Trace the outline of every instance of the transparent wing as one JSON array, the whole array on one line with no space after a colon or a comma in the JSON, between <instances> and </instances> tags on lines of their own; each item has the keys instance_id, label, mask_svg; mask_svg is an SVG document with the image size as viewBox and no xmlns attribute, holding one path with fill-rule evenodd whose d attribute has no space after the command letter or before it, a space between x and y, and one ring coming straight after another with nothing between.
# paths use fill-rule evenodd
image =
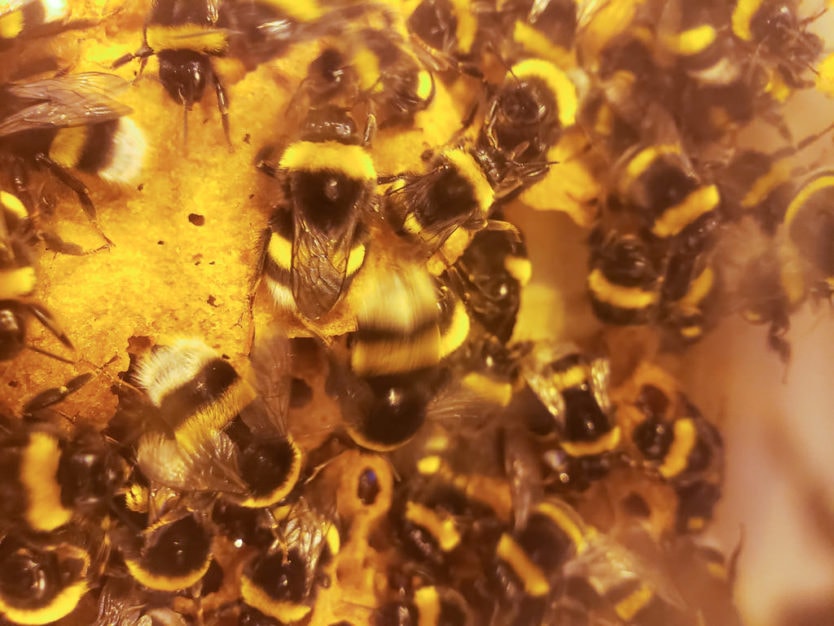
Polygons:
<instances>
[{"instance_id":1,"label":"transparent wing","mask_svg":"<svg viewBox=\"0 0 834 626\"><path fill-rule=\"evenodd\" d=\"M245 422L254 433L262 433L270 435L286 433L286 417L289 407L291 380L290 376L291 366L291 355L289 338L276 332L272 337L255 343L250 359L256 389L258 393L258 399L245 409L242 415Z\"/></svg>"},{"instance_id":2,"label":"transparent wing","mask_svg":"<svg viewBox=\"0 0 834 626\"><path fill-rule=\"evenodd\" d=\"M131 113L132 109L113 98L130 83L119 77L104 73L90 72L79 74L9 85L4 88L7 93L22 100L33 100L32 104L4 118L0 123L0 137L31 130L66 127L91 124L112 120Z\"/></svg>"}]
</instances>

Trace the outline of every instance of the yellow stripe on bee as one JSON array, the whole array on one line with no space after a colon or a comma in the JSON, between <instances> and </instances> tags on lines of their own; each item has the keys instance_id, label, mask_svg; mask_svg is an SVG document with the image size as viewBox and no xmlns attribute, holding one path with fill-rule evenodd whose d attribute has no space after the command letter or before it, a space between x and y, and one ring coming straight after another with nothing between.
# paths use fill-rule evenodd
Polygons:
<instances>
[{"instance_id":1,"label":"yellow stripe on bee","mask_svg":"<svg viewBox=\"0 0 834 626\"><path fill-rule=\"evenodd\" d=\"M480 216L486 217L495 199L494 191L480 166L468 152L457 148L442 150L440 157L453 165L464 179L472 186Z\"/></svg>"},{"instance_id":2,"label":"yellow stripe on bee","mask_svg":"<svg viewBox=\"0 0 834 626\"><path fill-rule=\"evenodd\" d=\"M753 36L751 30L751 24L754 17L763 4L764 0L738 0L731 19L732 32L740 39L744 41L752 41Z\"/></svg>"},{"instance_id":3,"label":"yellow stripe on bee","mask_svg":"<svg viewBox=\"0 0 834 626\"><path fill-rule=\"evenodd\" d=\"M556 98L560 123L564 127L572 126L575 122L578 108L578 98L576 88L569 78L566 73L553 64L539 59L528 59L518 63L512 67L511 73L506 80L522 79L526 77L537 78L545 82Z\"/></svg>"},{"instance_id":4,"label":"yellow stripe on bee","mask_svg":"<svg viewBox=\"0 0 834 626\"><path fill-rule=\"evenodd\" d=\"M557 389L562 390L579 387L586 383L589 379L590 373L588 366L581 363L572 366L566 370L552 374L553 383Z\"/></svg>"},{"instance_id":5,"label":"yellow stripe on bee","mask_svg":"<svg viewBox=\"0 0 834 626\"><path fill-rule=\"evenodd\" d=\"M629 162L626 168L624 184L629 184L638 178L658 159L666 155L681 155L681 147L677 144L661 144L663 145L649 146L639 151Z\"/></svg>"},{"instance_id":6,"label":"yellow stripe on bee","mask_svg":"<svg viewBox=\"0 0 834 626\"><path fill-rule=\"evenodd\" d=\"M689 418L683 418L676 420L674 426L674 437L671 445L664 459L663 464L657 469L664 478L669 479L678 475L685 470L689 461L689 457L696 444L697 438L697 431L693 419Z\"/></svg>"},{"instance_id":7,"label":"yellow stripe on bee","mask_svg":"<svg viewBox=\"0 0 834 626\"><path fill-rule=\"evenodd\" d=\"M536 564L532 562L523 550L512 537L505 533L500 538L496 551L497 555L508 564L521 581L527 594L534 598L546 596L550 590L550 586L544 573Z\"/></svg>"},{"instance_id":8,"label":"yellow stripe on bee","mask_svg":"<svg viewBox=\"0 0 834 626\"><path fill-rule=\"evenodd\" d=\"M268 247L268 256L276 265L283 269L288 271L291 269L292 255L292 243L277 233L272 233Z\"/></svg>"},{"instance_id":9,"label":"yellow stripe on bee","mask_svg":"<svg viewBox=\"0 0 834 626\"><path fill-rule=\"evenodd\" d=\"M599 269L595 269L588 275L588 286L596 300L627 310L640 310L656 304L659 295L652 291L648 291L639 287L623 287L610 282Z\"/></svg>"},{"instance_id":10,"label":"yellow stripe on bee","mask_svg":"<svg viewBox=\"0 0 834 626\"><path fill-rule=\"evenodd\" d=\"M615 605L614 609L620 619L629 624L634 616L640 612L654 597L654 593L651 588L646 585L641 585L640 587Z\"/></svg>"},{"instance_id":11,"label":"yellow stripe on bee","mask_svg":"<svg viewBox=\"0 0 834 626\"><path fill-rule=\"evenodd\" d=\"M330 525L326 533L325 538L326 544L331 554L335 556L340 552L341 546L341 540L338 529L335 525Z\"/></svg>"},{"instance_id":12,"label":"yellow stripe on bee","mask_svg":"<svg viewBox=\"0 0 834 626\"><path fill-rule=\"evenodd\" d=\"M456 37L459 51L465 54L472 52L478 28L478 22L469 0L451 0L455 16L457 20Z\"/></svg>"},{"instance_id":13,"label":"yellow stripe on bee","mask_svg":"<svg viewBox=\"0 0 834 626\"><path fill-rule=\"evenodd\" d=\"M667 50L679 56L693 56L702 52L715 42L717 35L715 28L708 24L703 24L688 30L683 31L675 35L670 35L662 36L662 43Z\"/></svg>"},{"instance_id":14,"label":"yellow stripe on bee","mask_svg":"<svg viewBox=\"0 0 834 626\"><path fill-rule=\"evenodd\" d=\"M504 407L508 406L512 398L512 385L508 382L499 382L488 376L475 372L471 372L461 379L461 384L467 388L477 392L479 398L494 403L499 406Z\"/></svg>"},{"instance_id":15,"label":"yellow stripe on bee","mask_svg":"<svg viewBox=\"0 0 834 626\"><path fill-rule=\"evenodd\" d=\"M831 53L822 60L817 66L817 73L815 81L816 89L828 97L834 97L834 53Z\"/></svg>"},{"instance_id":16,"label":"yellow stripe on bee","mask_svg":"<svg viewBox=\"0 0 834 626\"><path fill-rule=\"evenodd\" d=\"M789 228L793 220L799 211L809 200L813 195L830 187L834 193L834 172L824 172L815 177L805 184L795 196L790 203L785 214L784 224Z\"/></svg>"},{"instance_id":17,"label":"yellow stripe on bee","mask_svg":"<svg viewBox=\"0 0 834 626\"><path fill-rule=\"evenodd\" d=\"M742 199L740 204L742 208L748 210L756 208L773 191L780 185L789 182L791 177L791 171L785 160L779 160L772 164L769 170L763 175L756 179L748 192Z\"/></svg>"},{"instance_id":18,"label":"yellow stripe on bee","mask_svg":"<svg viewBox=\"0 0 834 626\"><path fill-rule=\"evenodd\" d=\"M444 519L434 511L422 505L412 502L406 502L405 519L412 523L425 528L435 540L442 551L448 552L456 548L460 543L461 537L452 518Z\"/></svg>"},{"instance_id":19,"label":"yellow stripe on bee","mask_svg":"<svg viewBox=\"0 0 834 626\"><path fill-rule=\"evenodd\" d=\"M4 191L0 191L0 204L5 212L10 214L19 220L26 219L28 216L28 212L19 198L12 194Z\"/></svg>"},{"instance_id":20,"label":"yellow stripe on bee","mask_svg":"<svg viewBox=\"0 0 834 626\"><path fill-rule=\"evenodd\" d=\"M209 554L204 563L197 569L181 576L168 576L155 574L145 569L137 560L133 559L125 558L124 561L131 575L136 581L152 590L173 592L187 589L193 586L205 575L209 568L211 559Z\"/></svg>"},{"instance_id":21,"label":"yellow stripe on bee","mask_svg":"<svg viewBox=\"0 0 834 626\"><path fill-rule=\"evenodd\" d=\"M327 171L333 171L344 175L352 179L364 181L376 181L377 175L371 157L363 147L356 145L347 145L332 141L319 142L299 141L289 145L280 160L280 168L287 170L299 170L308 172Z\"/></svg>"},{"instance_id":22,"label":"yellow stripe on bee","mask_svg":"<svg viewBox=\"0 0 834 626\"><path fill-rule=\"evenodd\" d=\"M416 86L415 94L419 100L425 102L432 98L435 88L434 79L430 71L424 70L420 70L417 74L417 88Z\"/></svg>"},{"instance_id":23,"label":"yellow stripe on bee","mask_svg":"<svg viewBox=\"0 0 834 626\"><path fill-rule=\"evenodd\" d=\"M76 126L59 129L52 142L49 151L49 155L52 160L65 167L71 168L76 166L80 159L88 134L88 128L85 126Z\"/></svg>"},{"instance_id":24,"label":"yellow stripe on bee","mask_svg":"<svg viewBox=\"0 0 834 626\"><path fill-rule=\"evenodd\" d=\"M710 293L715 283L715 274L713 269L708 265L692 283L689 289L679 303L685 306L695 306L702 302Z\"/></svg>"},{"instance_id":25,"label":"yellow stripe on bee","mask_svg":"<svg viewBox=\"0 0 834 626\"><path fill-rule=\"evenodd\" d=\"M44 606L36 608L15 606L5 601L0 596L0 611L6 619L15 624L26 625L39 625L52 623L72 613L89 589L86 581L79 581L64 588Z\"/></svg>"},{"instance_id":26,"label":"yellow stripe on bee","mask_svg":"<svg viewBox=\"0 0 834 626\"><path fill-rule=\"evenodd\" d=\"M577 555L582 554L588 547L588 542L587 538L588 532L586 527L575 511L569 509L550 502L545 501L540 503L535 507L534 512L547 518L553 522L570 540L573 545Z\"/></svg>"},{"instance_id":27,"label":"yellow stripe on bee","mask_svg":"<svg viewBox=\"0 0 834 626\"><path fill-rule=\"evenodd\" d=\"M34 268L30 266L17 268L6 270L0 270L0 300L13 300L31 295L34 291L36 284L36 277Z\"/></svg>"},{"instance_id":28,"label":"yellow stripe on bee","mask_svg":"<svg viewBox=\"0 0 834 626\"><path fill-rule=\"evenodd\" d=\"M675 236L698 218L716 209L720 201L719 191L716 185L707 185L699 187L678 204L665 210L661 216L654 224L652 228L652 233L661 238L666 238Z\"/></svg>"},{"instance_id":29,"label":"yellow stripe on bee","mask_svg":"<svg viewBox=\"0 0 834 626\"><path fill-rule=\"evenodd\" d=\"M569 67L573 58L573 52L561 46L556 45L543 33L531 25L521 20L517 20L514 25L513 40L525 50L530 57L546 59L562 67Z\"/></svg>"},{"instance_id":30,"label":"yellow stripe on bee","mask_svg":"<svg viewBox=\"0 0 834 626\"><path fill-rule=\"evenodd\" d=\"M435 586L427 586L417 589L414 593L414 603L418 610L418 619L417 626L435 626L440 624L441 606L439 595Z\"/></svg>"},{"instance_id":31,"label":"yellow stripe on bee","mask_svg":"<svg viewBox=\"0 0 834 626\"><path fill-rule=\"evenodd\" d=\"M23 12L19 7L4 15L0 15L0 38L5 39L12 39L18 36L23 31L24 25Z\"/></svg>"},{"instance_id":32,"label":"yellow stripe on bee","mask_svg":"<svg viewBox=\"0 0 834 626\"><path fill-rule=\"evenodd\" d=\"M529 283L532 273L532 263L527 257L507 256L504 261L504 268L522 287Z\"/></svg>"},{"instance_id":33,"label":"yellow stripe on bee","mask_svg":"<svg viewBox=\"0 0 834 626\"><path fill-rule=\"evenodd\" d=\"M310 606L298 603L275 600L252 582L248 576L244 575L241 578L241 597L246 604L275 619L282 623L293 623L303 619L313 610Z\"/></svg>"},{"instance_id":34,"label":"yellow stripe on bee","mask_svg":"<svg viewBox=\"0 0 834 626\"><path fill-rule=\"evenodd\" d=\"M362 266L365 260L366 248L364 244L359 244L350 250L346 271L346 275L349 277L354 275Z\"/></svg>"},{"instance_id":35,"label":"yellow stripe on bee","mask_svg":"<svg viewBox=\"0 0 834 626\"><path fill-rule=\"evenodd\" d=\"M57 479L61 452L58 440L47 433L33 432L22 454L20 470L21 482L25 489L27 497L25 516L27 523L36 531L49 532L69 522L72 517L72 511L61 504L61 489Z\"/></svg>"},{"instance_id":36,"label":"yellow stripe on bee","mask_svg":"<svg viewBox=\"0 0 834 626\"><path fill-rule=\"evenodd\" d=\"M254 400L256 396L254 389L242 378L238 378L220 397L201 407L178 426L174 432L177 443L185 455L190 455L198 453L204 442L222 429L244 408Z\"/></svg>"},{"instance_id":37,"label":"yellow stripe on bee","mask_svg":"<svg viewBox=\"0 0 834 626\"><path fill-rule=\"evenodd\" d=\"M614 450L620 444L621 432L619 426L615 426L607 433L594 441L582 442L575 442L561 441L560 446L570 455L574 457L580 457L597 455Z\"/></svg>"},{"instance_id":38,"label":"yellow stripe on bee","mask_svg":"<svg viewBox=\"0 0 834 626\"><path fill-rule=\"evenodd\" d=\"M440 340L440 359L444 358L462 346L469 334L470 328L470 320L463 303L457 300L453 310L451 324L441 333Z\"/></svg>"},{"instance_id":39,"label":"yellow stripe on bee","mask_svg":"<svg viewBox=\"0 0 834 626\"><path fill-rule=\"evenodd\" d=\"M149 47L156 52L167 50L188 50L200 53L210 54L223 52L229 46L228 34L225 30L212 28L194 24L185 24L176 26L148 25L146 32L146 41Z\"/></svg>"},{"instance_id":40,"label":"yellow stripe on bee","mask_svg":"<svg viewBox=\"0 0 834 626\"><path fill-rule=\"evenodd\" d=\"M370 90L373 86L378 93L382 88L382 84L379 80L380 76L380 72L379 59L375 53L364 46L354 54L353 61L353 65L357 72L360 90Z\"/></svg>"},{"instance_id":41,"label":"yellow stripe on bee","mask_svg":"<svg viewBox=\"0 0 834 626\"><path fill-rule=\"evenodd\" d=\"M243 507L250 508L261 508L273 506L282 500L292 491L299 479L302 465L302 452L291 438L287 441L292 448L292 462L283 483L267 494L260 496L250 495L238 503Z\"/></svg>"}]
</instances>

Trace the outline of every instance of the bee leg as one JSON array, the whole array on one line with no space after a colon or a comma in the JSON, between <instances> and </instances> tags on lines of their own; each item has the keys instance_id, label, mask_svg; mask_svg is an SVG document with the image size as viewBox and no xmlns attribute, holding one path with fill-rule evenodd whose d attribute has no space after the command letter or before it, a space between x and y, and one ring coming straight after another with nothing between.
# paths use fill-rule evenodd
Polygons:
<instances>
[{"instance_id":1,"label":"bee leg","mask_svg":"<svg viewBox=\"0 0 834 626\"><path fill-rule=\"evenodd\" d=\"M89 372L73 378L60 387L51 388L43 391L28 400L24 405L22 413L24 417L30 417L36 412L54 405L62 401L70 395L77 391L93 378L93 373Z\"/></svg>"},{"instance_id":2,"label":"bee leg","mask_svg":"<svg viewBox=\"0 0 834 626\"><path fill-rule=\"evenodd\" d=\"M363 139L362 146L368 146L372 142L377 130L377 124L376 115L370 110L366 119L366 123L363 135Z\"/></svg>"},{"instance_id":3,"label":"bee leg","mask_svg":"<svg viewBox=\"0 0 834 626\"><path fill-rule=\"evenodd\" d=\"M33 303L27 303L27 310L45 327L63 344L70 349L74 349L74 347L69 339L46 308L39 304Z\"/></svg>"},{"instance_id":4,"label":"bee leg","mask_svg":"<svg viewBox=\"0 0 834 626\"><path fill-rule=\"evenodd\" d=\"M42 239L49 250L68 255L75 256L82 256L96 253L108 248L107 244L91 250L85 250L78 245L70 242L65 241L55 233L44 230L37 234Z\"/></svg>"},{"instance_id":5,"label":"bee leg","mask_svg":"<svg viewBox=\"0 0 834 626\"><path fill-rule=\"evenodd\" d=\"M229 151L232 152L233 150L230 134L229 114L228 105L228 98L225 90L217 74L212 69L212 78L214 83L217 100L217 106L220 113L225 136L229 147Z\"/></svg>"},{"instance_id":6,"label":"bee leg","mask_svg":"<svg viewBox=\"0 0 834 626\"><path fill-rule=\"evenodd\" d=\"M39 153L36 157L36 163L46 168L63 184L74 192L78 198L83 210L90 221L93 227L102 239L110 246L115 245L103 231L98 223L95 208L87 188L82 181L75 177L63 167L45 154Z\"/></svg>"}]
</instances>

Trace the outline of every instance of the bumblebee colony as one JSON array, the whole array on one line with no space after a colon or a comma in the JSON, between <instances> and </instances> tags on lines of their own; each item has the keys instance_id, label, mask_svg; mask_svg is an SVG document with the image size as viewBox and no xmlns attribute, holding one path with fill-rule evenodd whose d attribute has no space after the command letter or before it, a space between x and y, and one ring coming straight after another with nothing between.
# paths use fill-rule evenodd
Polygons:
<instances>
[{"instance_id":1,"label":"bumblebee colony","mask_svg":"<svg viewBox=\"0 0 834 626\"><path fill-rule=\"evenodd\" d=\"M790 0L549 0L292 3L281 0L157 0L151 3L42 0L1 0L0 10L0 156L3 164L0 329L3 392L0 612L12 624L351 624L445 626L560 624L701 625L741 624L733 599L734 560L701 538L722 495L722 426L699 411L673 372L692 344L730 313L764 325L775 357L789 361L789 316L809 299L829 296L834 285L834 173L799 166L802 151L826 137L827 128L794 139L784 117L784 103L798 91L833 89L821 38L812 32L817 17ZM744 148L738 136L756 122L777 130L781 149ZM539 259L556 270L547 296L530 306ZM536 232L535 211L562 212L559 232ZM739 238L753 251L738 259Z\"/></svg>"}]
</instances>

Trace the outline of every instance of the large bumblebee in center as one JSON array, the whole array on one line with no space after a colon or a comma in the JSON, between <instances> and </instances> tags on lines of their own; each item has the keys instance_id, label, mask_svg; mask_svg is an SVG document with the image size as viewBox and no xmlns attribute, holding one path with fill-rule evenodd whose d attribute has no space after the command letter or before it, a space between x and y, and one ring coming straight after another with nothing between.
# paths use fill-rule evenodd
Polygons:
<instances>
[{"instance_id":1,"label":"large bumblebee in center","mask_svg":"<svg viewBox=\"0 0 834 626\"><path fill-rule=\"evenodd\" d=\"M348 111L333 105L309 110L298 139L285 149L276 168L268 162L270 147L262 151L257 167L280 182L283 200L276 208L263 238L263 252L260 265L270 291L278 306L299 313L309 320L318 320L332 309L365 259L367 232L363 218L372 208L377 178L376 170L366 146L369 141L372 116L363 136L358 133L354 119Z\"/></svg>"}]
</instances>

